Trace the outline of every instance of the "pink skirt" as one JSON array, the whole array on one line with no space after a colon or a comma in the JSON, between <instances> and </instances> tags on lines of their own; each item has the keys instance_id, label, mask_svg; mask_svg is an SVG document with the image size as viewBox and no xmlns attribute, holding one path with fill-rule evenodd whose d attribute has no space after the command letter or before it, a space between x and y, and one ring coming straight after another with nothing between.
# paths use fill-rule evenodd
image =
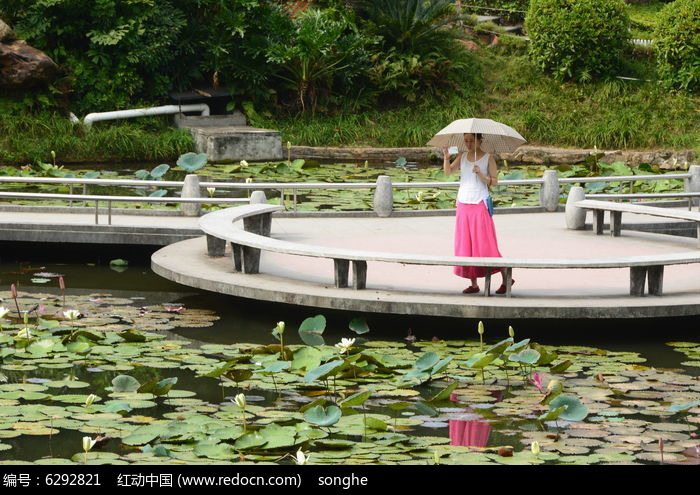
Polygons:
<instances>
[{"instance_id":1,"label":"pink skirt","mask_svg":"<svg viewBox=\"0 0 700 495\"><path fill-rule=\"evenodd\" d=\"M502 257L498 247L494 223L484 202L476 204L466 204L457 202L456 222L454 243L455 251L455 256L472 257ZM466 278L480 278L486 276L486 267L454 266L454 273L458 276ZM493 268L490 273L498 273L501 268Z\"/></svg>"}]
</instances>

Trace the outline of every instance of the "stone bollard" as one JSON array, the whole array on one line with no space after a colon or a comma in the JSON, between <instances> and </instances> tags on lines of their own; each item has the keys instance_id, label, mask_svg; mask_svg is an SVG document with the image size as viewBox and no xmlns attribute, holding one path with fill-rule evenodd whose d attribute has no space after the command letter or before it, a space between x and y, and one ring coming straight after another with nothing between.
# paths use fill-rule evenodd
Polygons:
<instances>
[{"instance_id":1,"label":"stone bollard","mask_svg":"<svg viewBox=\"0 0 700 495\"><path fill-rule=\"evenodd\" d=\"M565 210L566 223L567 229L574 230L585 230L585 225L586 211L585 209L574 206L573 203L585 199L585 193L583 187L577 186L573 186L570 190L567 199Z\"/></svg>"},{"instance_id":2,"label":"stone bollard","mask_svg":"<svg viewBox=\"0 0 700 495\"><path fill-rule=\"evenodd\" d=\"M691 165L689 168L689 172L691 176L686 183L687 192L700 192L700 165ZM691 205L695 203L696 198L691 198ZM698 207L700 210L700 198L697 198Z\"/></svg>"},{"instance_id":3,"label":"stone bollard","mask_svg":"<svg viewBox=\"0 0 700 495\"><path fill-rule=\"evenodd\" d=\"M393 208L393 192L391 178L385 175L377 177L377 185L374 193L373 202L373 208L378 217L388 217L392 214Z\"/></svg>"},{"instance_id":4,"label":"stone bollard","mask_svg":"<svg viewBox=\"0 0 700 495\"><path fill-rule=\"evenodd\" d=\"M560 190L557 172L553 170L546 170L543 177L544 181L540 190L540 205L547 211L552 212L557 211L559 202Z\"/></svg>"},{"instance_id":5,"label":"stone bollard","mask_svg":"<svg viewBox=\"0 0 700 495\"><path fill-rule=\"evenodd\" d=\"M687 192L700 192L700 165L691 165L689 168L689 172L691 176L688 181L688 188Z\"/></svg>"},{"instance_id":6,"label":"stone bollard","mask_svg":"<svg viewBox=\"0 0 700 495\"><path fill-rule=\"evenodd\" d=\"M267 204L268 202L264 191L260 190L257 190L252 192L249 203L252 204Z\"/></svg>"},{"instance_id":7,"label":"stone bollard","mask_svg":"<svg viewBox=\"0 0 700 495\"><path fill-rule=\"evenodd\" d=\"M181 198L201 198L202 196L200 190L200 180L198 175L194 174L188 174L185 178L181 194ZM201 215L201 204L197 203L181 203L181 210L184 216L195 217Z\"/></svg>"}]
</instances>

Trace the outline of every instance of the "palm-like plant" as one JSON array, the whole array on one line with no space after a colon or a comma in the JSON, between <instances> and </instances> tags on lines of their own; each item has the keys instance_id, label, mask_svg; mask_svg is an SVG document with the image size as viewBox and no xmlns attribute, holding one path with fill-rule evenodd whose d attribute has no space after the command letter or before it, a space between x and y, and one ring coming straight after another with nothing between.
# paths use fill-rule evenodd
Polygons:
<instances>
[{"instance_id":1,"label":"palm-like plant","mask_svg":"<svg viewBox=\"0 0 700 495\"><path fill-rule=\"evenodd\" d=\"M368 23L371 30L383 37L386 49L393 48L403 53L420 54L427 50L431 50L451 42L459 35L453 25L458 21L464 19L464 15L457 14L454 7L453 0L364 0L359 5L358 12Z\"/></svg>"}]
</instances>

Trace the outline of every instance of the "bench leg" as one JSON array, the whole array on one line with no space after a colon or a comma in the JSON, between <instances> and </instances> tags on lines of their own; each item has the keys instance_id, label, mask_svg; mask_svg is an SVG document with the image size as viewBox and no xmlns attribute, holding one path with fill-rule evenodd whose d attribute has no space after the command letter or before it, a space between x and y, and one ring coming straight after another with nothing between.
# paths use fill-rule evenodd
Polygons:
<instances>
[{"instance_id":1,"label":"bench leg","mask_svg":"<svg viewBox=\"0 0 700 495\"><path fill-rule=\"evenodd\" d=\"M207 247L207 252L208 256L213 257L223 257L225 252L226 240L218 238L208 234L206 235Z\"/></svg>"},{"instance_id":2,"label":"bench leg","mask_svg":"<svg viewBox=\"0 0 700 495\"><path fill-rule=\"evenodd\" d=\"M644 288L647 270L647 267L630 267L630 295L635 296L642 296L644 293Z\"/></svg>"},{"instance_id":3,"label":"bench leg","mask_svg":"<svg viewBox=\"0 0 700 495\"><path fill-rule=\"evenodd\" d=\"M242 272L242 246L238 244L231 243L232 253L233 267L235 272Z\"/></svg>"},{"instance_id":4,"label":"bench leg","mask_svg":"<svg viewBox=\"0 0 700 495\"><path fill-rule=\"evenodd\" d=\"M663 291L663 281L664 265L659 265L657 266L652 266L648 267L647 273L648 283L648 293L651 295L661 296Z\"/></svg>"},{"instance_id":5,"label":"bench leg","mask_svg":"<svg viewBox=\"0 0 700 495\"><path fill-rule=\"evenodd\" d=\"M242 258L243 272L247 274L259 274L259 266L261 253L261 249L253 248L246 246L242 246Z\"/></svg>"},{"instance_id":6,"label":"bench leg","mask_svg":"<svg viewBox=\"0 0 700 495\"><path fill-rule=\"evenodd\" d=\"M344 288L348 287L349 260L339 259L334 259L334 270L335 288Z\"/></svg>"},{"instance_id":7,"label":"bench leg","mask_svg":"<svg viewBox=\"0 0 700 495\"><path fill-rule=\"evenodd\" d=\"M366 288L367 261L362 260L358 260L356 261L352 261L353 275L353 288L357 290L361 290Z\"/></svg>"},{"instance_id":8,"label":"bench leg","mask_svg":"<svg viewBox=\"0 0 700 495\"><path fill-rule=\"evenodd\" d=\"M599 235L603 235L604 215L604 210L593 210L594 215L593 222L593 230L594 234Z\"/></svg>"},{"instance_id":9,"label":"bench leg","mask_svg":"<svg viewBox=\"0 0 700 495\"><path fill-rule=\"evenodd\" d=\"M489 297L490 295L491 279L491 268L486 266L485 283L484 297Z\"/></svg>"},{"instance_id":10,"label":"bench leg","mask_svg":"<svg viewBox=\"0 0 700 495\"><path fill-rule=\"evenodd\" d=\"M621 220L622 212L614 211L610 211L610 222L611 236L615 237L619 237L621 233Z\"/></svg>"},{"instance_id":11,"label":"bench leg","mask_svg":"<svg viewBox=\"0 0 700 495\"><path fill-rule=\"evenodd\" d=\"M506 297L511 297L512 276L512 268L506 268Z\"/></svg>"},{"instance_id":12,"label":"bench leg","mask_svg":"<svg viewBox=\"0 0 700 495\"><path fill-rule=\"evenodd\" d=\"M696 223L697 236L698 246L700 249L700 222Z\"/></svg>"}]
</instances>

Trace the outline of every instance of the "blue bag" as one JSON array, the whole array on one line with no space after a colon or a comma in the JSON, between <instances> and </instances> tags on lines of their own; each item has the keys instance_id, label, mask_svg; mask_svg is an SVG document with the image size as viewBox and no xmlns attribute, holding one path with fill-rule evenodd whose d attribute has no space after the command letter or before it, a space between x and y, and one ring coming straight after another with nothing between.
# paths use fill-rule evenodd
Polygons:
<instances>
[{"instance_id":1,"label":"blue bag","mask_svg":"<svg viewBox=\"0 0 700 495\"><path fill-rule=\"evenodd\" d=\"M487 208L490 215L491 216L493 216L494 212L494 209L492 197L490 195L486 198L485 203Z\"/></svg>"}]
</instances>

